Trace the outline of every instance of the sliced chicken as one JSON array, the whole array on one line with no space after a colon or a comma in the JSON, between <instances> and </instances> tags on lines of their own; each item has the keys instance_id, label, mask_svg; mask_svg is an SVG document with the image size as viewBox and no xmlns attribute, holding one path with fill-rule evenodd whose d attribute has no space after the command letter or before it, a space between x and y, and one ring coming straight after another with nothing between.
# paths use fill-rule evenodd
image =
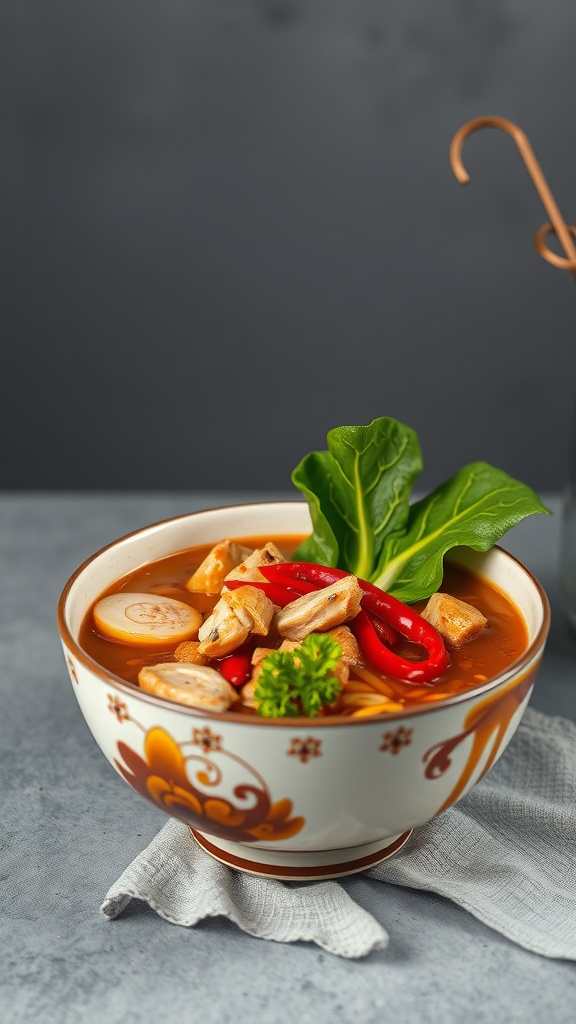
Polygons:
<instances>
[{"instance_id":1,"label":"sliced chicken","mask_svg":"<svg viewBox=\"0 0 576 1024\"><path fill-rule=\"evenodd\" d=\"M251 632L261 636L267 634L276 607L261 590L249 586L244 586L232 591L224 590L211 615L207 618L198 631L199 653L211 657L221 657L233 651L245 641Z\"/></svg>"},{"instance_id":2,"label":"sliced chicken","mask_svg":"<svg viewBox=\"0 0 576 1024\"><path fill-rule=\"evenodd\" d=\"M219 712L226 711L237 698L236 690L215 669L197 664L177 662L170 662L142 668L138 677L139 686L144 691L174 702L201 709Z\"/></svg>"},{"instance_id":3,"label":"sliced chicken","mask_svg":"<svg viewBox=\"0 0 576 1024\"><path fill-rule=\"evenodd\" d=\"M259 635L267 635L276 606L260 589L246 585L230 591L226 590L222 593L221 600L243 621L249 626L250 632Z\"/></svg>"},{"instance_id":4,"label":"sliced chicken","mask_svg":"<svg viewBox=\"0 0 576 1024\"><path fill-rule=\"evenodd\" d=\"M244 705L251 708L258 708L258 702L255 697L255 691L257 684L257 678L253 677L241 688L241 698Z\"/></svg>"},{"instance_id":5,"label":"sliced chicken","mask_svg":"<svg viewBox=\"0 0 576 1024\"><path fill-rule=\"evenodd\" d=\"M211 615L207 618L198 631L199 645L199 653L211 657L221 657L233 651L245 641L250 632L249 625L246 625L224 601L220 600L216 605Z\"/></svg>"},{"instance_id":6,"label":"sliced chicken","mask_svg":"<svg viewBox=\"0 0 576 1024\"><path fill-rule=\"evenodd\" d=\"M348 665L363 665L363 660L357 640L349 627L345 625L341 625L327 631L339 644L342 649L341 660Z\"/></svg>"},{"instance_id":7,"label":"sliced chicken","mask_svg":"<svg viewBox=\"0 0 576 1024\"><path fill-rule=\"evenodd\" d=\"M189 591L213 594L219 593L223 585L226 575L250 555L253 549L240 545L230 539L225 539L215 545L187 582L186 586Z\"/></svg>"},{"instance_id":8,"label":"sliced chicken","mask_svg":"<svg viewBox=\"0 0 576 1024\"><path fill-rule=\"evenodd\" d=\"M359 613L362 592L355 576L350 575L329 586L296 599L276 614L275 621L280 635L288 639L298 641L304 639L310 632L323 632L352 619Z\"/></svg>"},{"instance_id":9,"label":"sliced chicken","mask_svg":"<svg viewBox=\"0 0 576 1024\"><path fill-rule=\"evenodd\" d=\"M425 608L421 614L438 632L449 646L458 648L475 636L487 625L487 620L483 614L473 606L440 591L431 596Z\"/></svg>"},{"instance_id":10,"label":"sliced chicken","mask_svg":"<svg viewBox=\"0 0 576 1024\"><path fill-rule=\"evenodd\" d=\"M244 560L229 571L224 580L242 580L248 582L253 581L264 582L265 578L258 568L260 565L268 565L286 561L282 554L273 542L269 542L263 547L255 550L251 553Z\"/></svg>"}]
</instances>

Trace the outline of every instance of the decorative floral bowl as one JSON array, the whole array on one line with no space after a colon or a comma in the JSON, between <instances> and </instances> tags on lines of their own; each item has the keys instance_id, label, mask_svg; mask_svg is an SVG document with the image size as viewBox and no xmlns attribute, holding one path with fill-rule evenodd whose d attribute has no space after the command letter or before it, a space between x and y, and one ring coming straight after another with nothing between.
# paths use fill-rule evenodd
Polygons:
<instances>
[{"instance_id":1,"label":"decorative floral bowl","mask_svg":"<svg viewBox=\"0 0 576 1024\"><path fill-rule=\"evenodd\" d=\"M143 564L192 546L216 542L224 537L303 534L311 530L308 507L303 501L232 506L194 513L158 523L120 539L88 559L69 580L60 599L58 617L65 658L79 706L101 751L129 785L162 811L188 824L196 841L216 858L237 869L287 880L335 877L360 871L388 857L404 844L412 829L439 814L463 797L483 776L507 747L528 702L549 631L550 615L547 598L539 583L515 558L497 546L484 555L460 548L451 557L496 583L520 609L528 626L529 644L524 654L504 673L473 691L391 714L357 719L338 717L273 720L233 713L210 713L171 703L139 690L95 663L79 645L80 626L93 601L119 578Z\"/></svg>"}]
</instances>

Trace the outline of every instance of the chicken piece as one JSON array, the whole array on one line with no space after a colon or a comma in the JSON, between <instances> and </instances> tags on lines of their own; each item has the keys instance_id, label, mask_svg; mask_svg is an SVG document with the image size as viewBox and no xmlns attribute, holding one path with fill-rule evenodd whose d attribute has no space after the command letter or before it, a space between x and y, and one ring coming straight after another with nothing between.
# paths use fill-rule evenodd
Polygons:
<instances>
[{"instance_id":1,"label":"chicken piece","mask_svg":"<svg viewBox=\"0 0 576 1024\"><path fill-rule=\"evenodd\" d=\"M275 649L273 648L259 647L255 647L252 653L251 662L252 666L258 666L263 659L269 654L273 653Z\"/></svg>"},{"instance_id":2,"label":"chicken piece","mask_svg":"<svg viewBox=\"0 0 576 1024\"><path fill-rule=\"evenodd\" d=\"M357 641L351 630L346 625L342 625L327 631L342 648L342 654L339 660L334 673L337 677L342 687L347 683L350 673L350 667L354 665L362 665L363 661Z\"/></svg>"},{"instance_id":3,"label":"chicken piece","mask_svg":"<svg viewBox=\"0 0 576 1024\"><path fill-rule=\"evenodd\" d=\"M276 613L275 622L280 635L290 640L302 641L310 632L324 632L353 618L358 614L363 594L355 576L350 575L320 590L304 595Z\"/></svg>"},{"instance_id":4,"label":"chicken piece","mask_svg":"<svg viewBox=\"0 0 576 1024\"><path fill-rule=\"evenodd\" d=\"M257 679L253 677L241 688L241 693L242 703L246 706L252 708L258 708L258 702L255 697L255 691L257 683Z\"/></svg>"},{"instance_id":5,"label":"chicken piece","mask_svg":"<svg viewBox=\"0 0 576 1024\"><path fill-rule=\"evenodd\" d=\"M257 635L267 635L274 612L277 606L258 588L247 585L230 591L226 589L222 594L221 600L225 602L230 609L234 611L239 618L247 623L251 632Z\"/></svg>"},{"instance_id":6,"label":"chicken piece","mask_svg":"<svg viewBox=\"0 0 576 1024\"><path fill-rule=\"evenodd\" d=\"M179 644L174 651L174 657L179 662L184 662L202 665L208 664L209 659L198 651L199 641L187 641Z\"/></svg>"},{"instance_id":7,"label":"chicken piece","mask_svg":"<svg viewBox=\"0 0 576 1024\"><path fill-rule=\"evenodd\" d=\"M242 580L248 582L252 581L265 582L265 578L258 568L261 565L267 565L287 561L273 542L268 542L264 547L254 550L242 562L231 569L224 580Z\"/></svg>"},{"instance_id":8,"label":"chicken piece","mask_svg":"<svg viewBox=\"0 0 576 1024\"><path fill-rule=\"evenodd\" d=\"M146 692L187 706L219 712L227 710L237 698L236 691L219 672L212 668L192 663L170 662L141 668L138 678L140 688Z\"/></svg>"},{"instance_id":9,"label":"chicken piece","mask_svg":"<svg viewBox=\"0 0 576 1024\"><path fill-rule=\"evenodd\" d=\"M226 575L250 555L253 549L240 545L230 539L225 539L216 544L186 583L186 588L191 591L213 594L219 593L223 585Z\"/></svg>"},{"instance_id":10,"label":"chicken piece","mask_svg":"<svg viewBox=\"0 0 576 1024\"><path fill-rule=\"evenodd\" d=\"M359 646L356 638L348 626L342 625L327 631L339 644L342 649L341 660L348 665L362 665L363 661Z\"/></svg>"},{"instance_id":11,"label":"chicken piece","mask_svg":"<svg viewBox=\"0 0 576 1024\"><path fill-rule=\"evenodd\" d=\"M473 606L440 591L431 596L425 608L421 613L422 617L432 625L449 645L457 648L478 634L487 624L487 620L483 614Z\"/></svg>"},{"instance_id":12,"label":"chicken piece","mask_svg":"<svg viewBox=\"0 0 576 1024\"><path fill-rule=\"evenodd\" d=\"M198 649L199 653L211 657L221 657L233 651L245 641L250 631L250 626L239 618L234 611L221 599L216 605L211 615L207 618L198 631L199 644Z\"/></svg>"},{"instance_id":13,"label":"chicken piece","mask_svg":"<svg viewBox=\"0 0 576 1024\"><path fill-rule=\"evenodd\" d=\"M261 590L249 586L244 586L232 591L224 590L211 615L207 618L198 631L199 653L211 657L221 657L233 651L245 641L251 632L260 635L266 635L276 607Z\"/></svg>"}]
</instances>

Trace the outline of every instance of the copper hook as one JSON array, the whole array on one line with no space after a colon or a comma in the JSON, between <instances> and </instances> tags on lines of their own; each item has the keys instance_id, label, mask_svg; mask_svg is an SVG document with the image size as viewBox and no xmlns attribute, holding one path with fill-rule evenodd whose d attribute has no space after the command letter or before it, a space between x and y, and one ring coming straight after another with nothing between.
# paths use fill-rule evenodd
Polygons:
<instances>
[{"instance_id":1,"label":"copper hook","mask_svg":"<svg viewBox=\"0 0 576 1024\"><path fill-rule=\"evenodd\" d=\"M576 228L567 224L562 216L526 135L517 125L505 118L493 116L482 116L464 124L454 135L450 148L450 162L454 173L460 184L466 184L470 179L462 161L461 153L464 140L477 129L484 127L494 127L503 130L512 137L521 155L530 176L550 219L550 223L541 226L535 234L534 241L539 254L550 263L558 268L572 271L576 281L576 247L573 242L576 237ZM555 233L566 255L564 258L548 248L544 240L549 233Z\"/></svg>"}]
</instances>

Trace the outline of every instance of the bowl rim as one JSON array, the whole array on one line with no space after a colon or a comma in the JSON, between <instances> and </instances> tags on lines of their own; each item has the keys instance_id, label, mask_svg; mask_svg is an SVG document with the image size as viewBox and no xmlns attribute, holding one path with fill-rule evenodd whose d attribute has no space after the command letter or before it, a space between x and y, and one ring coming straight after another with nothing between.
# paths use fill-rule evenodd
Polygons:
<instances>
[{"instance_id":1,"label":"bowl rim","mask_svg":"<svg viewBox=\"0 0 576 1024\"><path fill-rule=\"evenodd\" d=\"M57 609L57 623L61 641L70 653L105 685L111 685L133 698L189 717L262 727L328 728L379 724L408 717L433 714L449 707L491 692L528 667L539 652L541 657L550 627L551 617L550 603L543 586L521 560L497 543L490 550L500 550L523 571L532 582L542 603L542 622L535 636L525 651L501 673L488 682L477 687L434 702L404 708L400 711L387 712L355 718L343 715L309 717L269 718L232 711L219 712L191 707L147 693L105 668L87 654L70 632L66 620L66 611L69 594L76 580L100 555L134 537L200 514L255 507L281 505L305 506L305 501L278 499L247 502L204 508L166 518L128 532L98 549L81 563L66 582L59 598Z\"/></svg>"}]
</instances>

